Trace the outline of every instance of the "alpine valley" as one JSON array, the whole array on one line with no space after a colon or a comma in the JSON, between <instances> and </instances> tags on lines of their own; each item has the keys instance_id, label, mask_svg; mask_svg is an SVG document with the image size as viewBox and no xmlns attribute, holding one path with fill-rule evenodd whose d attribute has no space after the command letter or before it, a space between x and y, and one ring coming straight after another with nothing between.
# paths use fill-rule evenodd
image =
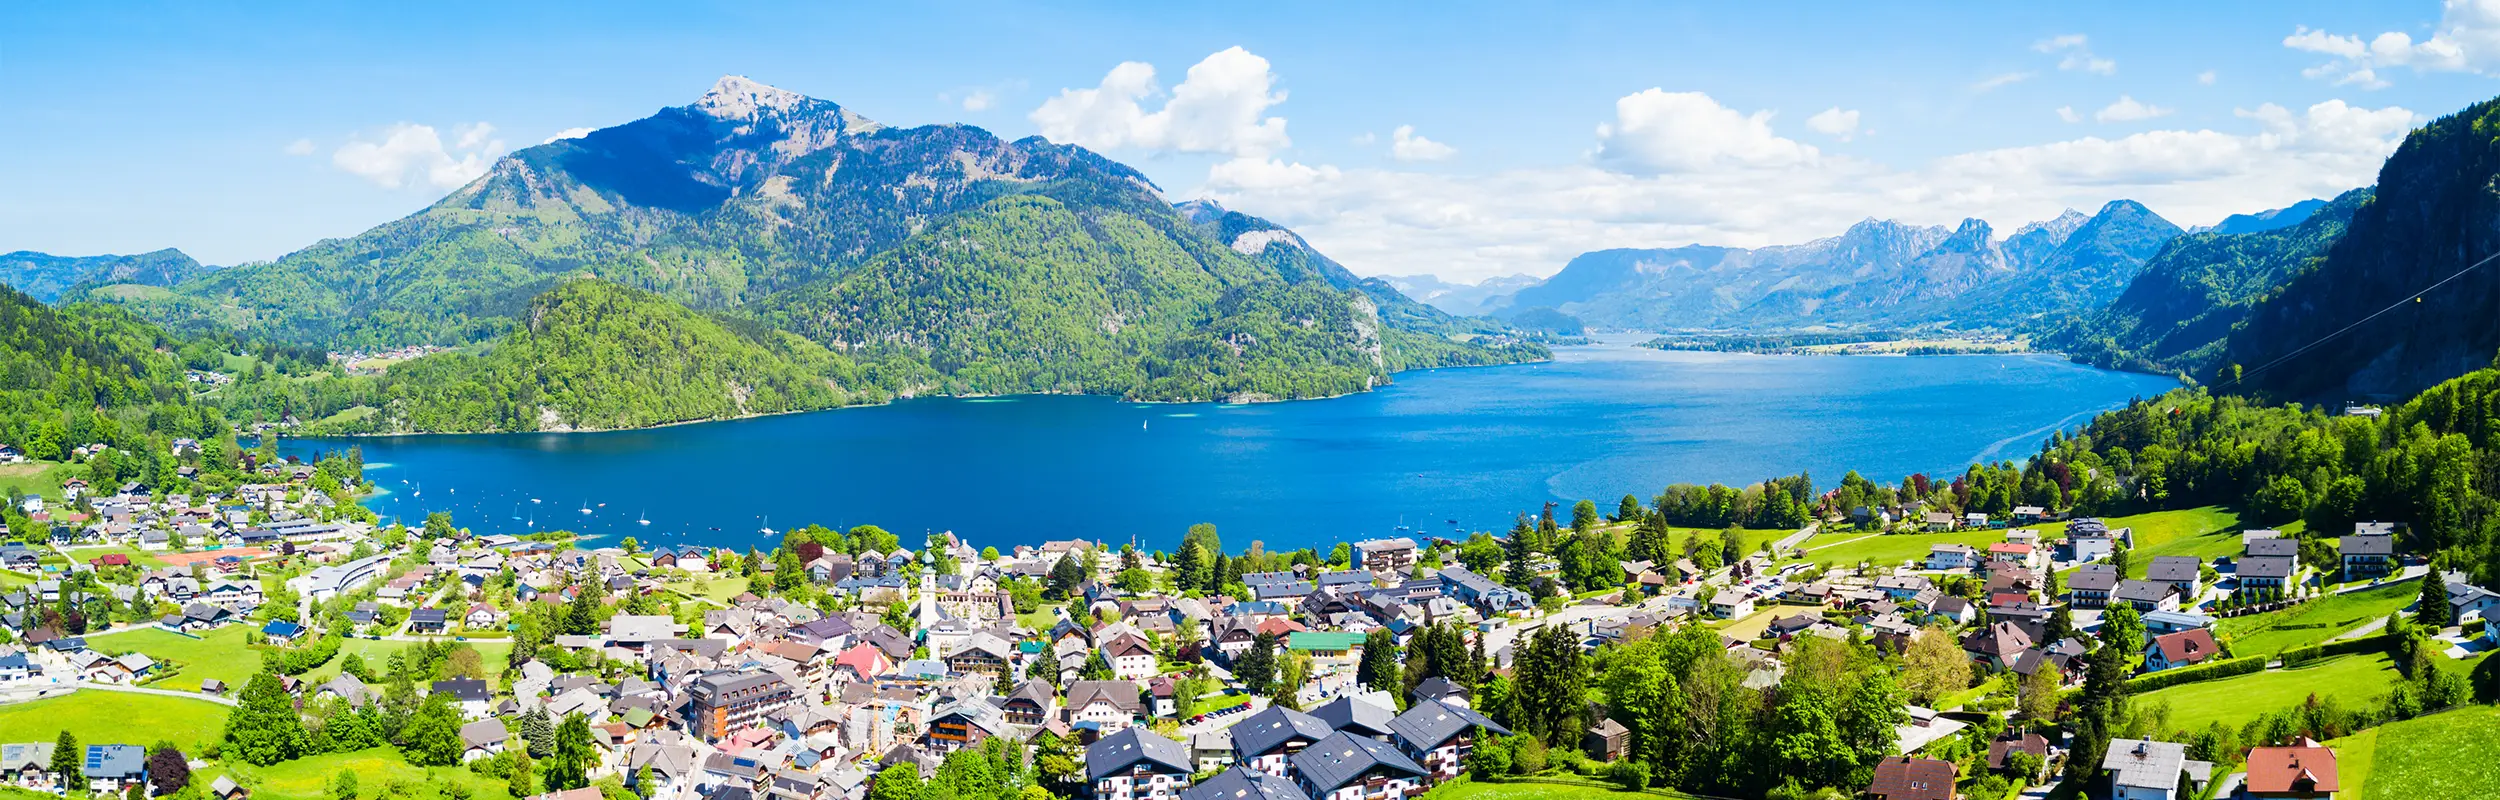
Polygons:
<instances>
[{"instance_id":1,"label":"alpine valley","mask_svg":"<svg viewBox=\"0 0 2500 800\"><path fill-rule=\"evenodd\" d=\"M521 150L425 210L347 239L323 241L275 260L218 270L167 270L169 288L96 280L64 267L65 300L109 300L181 332L221 331L278 343L367 351L422 345L457 349L394 366L385 377L335 375L264 390L263 405L331 432L492 431L621 427L718 418L929 394L1092 393L1146 400L1257 400L1320 397L1367 390L1405 369L1542 360L1549 352L1493 320L1457 318L1354 275L1278 225L1202 202L1175 207L1140 172L1086 150L1033 137L1010 142L968 125L889 128L836 105L730 75L694 102L636 121ZM591 383L566 382L605 358L582 346L637 327L642 346L609 354L638 366ZM709 364L687 342L729 343Z\"/></svg>"}]
</instances>

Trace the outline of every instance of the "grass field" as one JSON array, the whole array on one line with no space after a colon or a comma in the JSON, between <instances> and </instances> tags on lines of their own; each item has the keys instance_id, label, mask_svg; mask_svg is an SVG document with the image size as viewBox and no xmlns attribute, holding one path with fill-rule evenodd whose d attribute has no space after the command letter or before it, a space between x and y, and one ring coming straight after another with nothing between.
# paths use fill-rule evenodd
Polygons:
<instances>
[{"instance_id":1,"label":"grass field","mask_svg":"<svg viewBox=\"0 0 2500 800\"><path fill-rule=\"evenodd\" d=\"M150 685L154 688L196 692L204 680L214 678L222 681L232 690L237 690L261 668L261 653L246 646L247 625L237 624L208 631L198 639L152 627L90 638L90 646L99 652L117 655L136 651L160 660L171 659L183 663L178 675Z\"/></svg>"},{"instance_id":2,"label":"grass field","mask_svg":"<svg viewBox=\"0 0 2500 800\"><path fill-rule=\"evenodd\" d=\"M1775 605L1769 605L1748 616L1737 619L1720 628L1721 632L1743 641L1749 641L1762 636L1771 622L1776 619L1801 613L1817 613L1815 609L1786 607Z\"/></svg>"},{"instance_id":3,"label":"grass field","mask_svg":"<svg viewBox=\"0 0 2500 800\"><path fill-rule=\"evenodd\" d=\"M2134 571L2138 577L2154 555L2198 555L2206 558L2239 553L2237 513L2219 506L2107 518L2110 527L2132 527L2137 544ZM1935 533L1877 535L1856 531L1837 531L1819 534L1805 544L1808 561L1830 565L1854 565L1862 560L1888 565L1910 560L1923 560L1935 544L1961 544L1981 548L2004 540L2005 530L1988 529ZM2044 541L2062 537L2065 522L2023 526L2040 531Z\"/></svg>"},{"instance_id":4,"label":"grass field","mask_svg":"<svg viewBox=\"0 0 2500 800\"><path fill-rule=\"evenodd\" d=\"M2138 702L2166 702L2170 707L2173 730L2198 731L2217 721L2235 729L2260 716L2295 706L2312 694L2334 697L2347 708L2377 701L2391 685L2402 679L2389 656L2383 652L2339 656L2287 670L2274 670L2165 688L2137 696Z\"/></svg>"},{"instance_id":5,"label":"grass field","mask_svg":"<svg viewBox=\"0 0 2500 800\"><path fill-rule=\"evenodd\" d=\"M688 597L707 599L725 606L730 600L747 591L750 581L743 577L716 575L705 580L668 582L663 587Z\"/></svg>"},{"instance_id":6,"label":"grass field","mask_svg":"<svg viewBox=\"0 0 2500 800\"><path fill-rule=\"evenodd\" d=\"M65 551L66 555L81 563L91 563L93 559L116 553L127 556L133 564L143 568L163 567L167 565L158 552L144 551L134 547L122 546L108 546L106 547L77 547Z\"/></svg>"},{"instance_id":7,"label":"grass field","mask_svg":"<svg viewBox=\"0 0 2500 800\"><path fill-rule=\"evenodd\" d=\"M160 740L170 741L186 752L197 752L198 744L221 737L229 707L204 700L99 690L82 690L70 695L22 703L0 705L0 742L51 742L65 728L86 744L133 744L145 746Z\"/></svg>"},{"instance_id":8,"label":"grass field","mask_svg":"<svg viewBox=\"0 0 2500 800\"><path fill-rule=\"evenodd\" d=\"M2193 556L2204 562L2220 556L2238 556L2243 549L2238 536L2241 529L2238 513L2219 507L2162 512L2107 520L2112 527L2132 527L2135 544L2130 560L2130 577L2142 578L2155 556Z\"/></svg>"},{"instance_id":9,"label":"grass field","mask_svg":"<svg viewBox=\"0 0 2500 800\"><path fill-rule=\"evenodd\" d=\"M2336 751L2342 787L2337 796L2365 800L2401 800L2500 796L2500 708L2473 705L2425 717L2393 723L2325 743Z\"/></svg>"},{"instance_id":10,"label":"grass field","mask_svg":"<svg viewBox=\"0 0 2500 800\"><path fill-rule=\"evenodd\" d=\"M1896 565L1912 559L1924 561L1935 544L1960 544L1983 548L1989 544L2004 540L2004 530L1976 530L1938 533L1896 534L1878 534L1854 531L1819 533L1805 543L1806 561L1827 566L1851 566L1866 560L1878 565Z\"/></svg>"},{"instance_id":11,"label":"grass field","mask_svg":"<svg viewBox=\"0 0 2500 800\"><path fill-rule=\"evenodd\" d=\"M356 773L361 796L400 800L431 800L445 795L440 788L458 783L469 788L474 799L493 800L510 797L504 782L457 767L420 768L408 764L394 748L382 747L359 751L315 756L261 768L239 763L225 764L226 774L252 791L252 796L260 800L330 800L329 783L342 769ZM395 782L405 783L407 791L394 792L388 787ZM194 776L199 782L214 780L213 776Z\"/></svg>"},{"instance_id":12,"label":"grass field","mask_svg":"<svg viewBox=\"0 0 2500 800\"><path fill-rule=\"evenodd\" d=\"M2420 590L2416 582L2406 581L2370 590L2323 598L2290 610L2220 620L2219 631L2227 640L2234 654L2242 656L2274 654L2290 649L2322 643L2336 635L2376 620L2383 620L2391 613L2409 605L2418 597Z\"/></svg>"},{"instance_id":13,"label":"grass field","mask_svg":"<svg viewBox=\"0 0 2500 800\"><path fill-rule=\"evenodd\" d=\"M12 487L27 495L39 495L56 501L59 497L59 483L69 476L63 465L51 462L32 461L27 463L0 465L0 496L5 496Z\"/></svg>"}]
</instances>

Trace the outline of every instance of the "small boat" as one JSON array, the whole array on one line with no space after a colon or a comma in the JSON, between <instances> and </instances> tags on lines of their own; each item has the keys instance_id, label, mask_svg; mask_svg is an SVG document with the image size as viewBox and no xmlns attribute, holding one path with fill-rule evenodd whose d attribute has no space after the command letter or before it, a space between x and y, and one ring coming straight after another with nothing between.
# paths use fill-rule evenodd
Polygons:
<instances>
[{"instance_id":1,"label":"small boat","mask_svg":"<svg viewBox=\"0 0 2500 800\"><path fill-rule=\"evenodd\" d=\"M593 513L592 509L586 501L580 510L580 513L586 515Z\"/></svg>"},{"instance_id":2,"label":"small boat","mask_svg":"<svg viewBox=\"0 0 2500 800\"><path fill-rule=\"evenodd\" d=\"M532 497L528 500L532 504L539 504L543 501L539 498Z\"/></svg>"},{"instance_id":3,"label":"small boat","mask_svg":"<svg viewBox=\"0 0 2500 800\"><path fill-rule=\"evenodd\" d=\"M595 505L600 508L604 508L607 504L603 502Z\"/></svg>"},{"instance_id":4,"label":"small boat","mask_svg":"<svg viewBox=\"0 0 2500 800\"><path fill-rule=\"evenodd\" d=\"M776 533L773 529L769 527L769 517L765 516L763 526L760 530L763 536L768 537L775 535Z\"/></svg>"},{"instance_id":5,"label":"small boat","mask_svg":"<svg viewBox=\"0 0 2500 800\"><path fill-rule=\"evenodd\" d=\"M647 517L647 512L638 515L637 523L646 527L652 523Z\"/></svg>"}]
</instances>

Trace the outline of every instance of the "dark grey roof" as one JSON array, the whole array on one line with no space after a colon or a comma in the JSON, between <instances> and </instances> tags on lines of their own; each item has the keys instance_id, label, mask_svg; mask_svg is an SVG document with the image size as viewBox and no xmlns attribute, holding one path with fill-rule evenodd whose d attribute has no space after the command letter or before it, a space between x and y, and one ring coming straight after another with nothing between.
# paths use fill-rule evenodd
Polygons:
<instances>
[{"instance_id":1,"label":"dark grey roof","mask_svg":"<svg viewBox=\"0 0 2500 800\"><path fill-rule=\"evenodd\" d=\"M1180 800L1307 800L1307 796L1287 778L1238 766L1234 766L1223 773L1184 790L1180 795Z\"/></svg>"},{"instance_id":2,"label":"dark grey roof","mask_svg":"<svg viewBox=\"0 0 2500 800\"><path fill-rule=\"evenodd\" d=\"M1471 726L1483 728L1507 736L1511 731L1472 709L1435 700L1428 700L1417 703L1391 722L1391 728L1398 738L1419 751L1437 747Z\"/></svg>"},{"instance_id":3,"label":"dark grey roof","mask_svg":"<svg viewBox=\"0 0 2500 800\"><path fill-rule=\"evenodd\" d=\"M2291 556L2251 556L2243 559L2238 568L2238 575L2242 578L2264 578L2287 579L2293 574L2296 564L2295 558Z\"/></svg>"},{"instance_id":4,"label":"dark grey roof","mask_svg":"<svg viewBox=\"0 0 2500 800\"><path fill-rule=\"evenodd\" d=\"M1378 769L1403 772L1418 780L1425 776L1425 770L1397 749L1379 741L1337 731L1290 757L1291 769L1323 794L1342 787Z\"/></svg>"},{"instance_id":5,"label":"dark grey roof","mask_svg":"<svg viewBox=\"0 0 2500 800\"><path fill-rule=\"evenodd\" d=\"M1306 741L1315 741L1327 737L1332 731L1326 724L1308 714L1279 706L1271 706L1229 727L1238 753L1245 759L1263 755L1298 737Z\"/></svg>"},{"instance_id":6,"label":"dark grey roof","mask_svg":"<svg viewBox=\"0 0 2500 800\"><path fill-rule=\"evenodd\" d=\"M1390 724L1395 715L1393 711L1369 702L1361 702L1348 695L1339 698L1312 710L1310 714L1332 729L1350 731L1360 735L1377 737L1391 734Z\"/></svg>"},{"instance_id":7,"label":"dark grey roof","mask_svg":"<svg viewBox=\"0 0 2500 800\"><path fill-rule=\"evenodd\" d=\"M1124 771L1143 761L1182 775L1187 775L1193 772L1186 748L1176 742L1141 727L1132 726L1097 741L1087 748L1085 757L1089 781L1098 781L1109 775Z\"/></svg>"},{"instance_id":8,"label":"dark grey roof","mask_svg":"<svg viewBox=\"0 0 2500 800\"><path fill-rule=\"evenodd\" d=\"M2381 534L2373 535L2356 535L2343 537L2339 544L2340 553L2345 556L2384 556L2393 555L2396 549L2393 535Z\"/></svg>"},{"instance_id":9,"label":"dark grey roof","mask_svg":"<svg viewBox=\"0 0 2500 800\"><path fill-rule=\"evenodd\" d=\"M2245 550L2245 555L2253 557L2258 556L2297 556L2299 541L2292 538L2277 537L2248 541Z\"/></svg>"},{"instance_id":10,"label":"dark grey roof","mask_svg":"<svg viewBox=\"0 0 2500 800\"><path fill-rule=\"evenodd\" d=\"M2187 556L2157 556L2147 568L2146 579L2171 583L2191 582L2199 579L2202 562L2198 558Z\"/></svg>"},{"instance_id":11,"label":"dark grey roof","mask_svg":"<svg viewBox=\"0 0 2500 800\"><path fill-rule=\"evenodd\" d=\"M2129 579L2121 582L2112 593L2112 597L2118 600L2131 602L2158 603L2173 594L2174 587L2170 584L2148 580Z\"/></svg>"},{"instance_id":12,"label":"dark grey roof","mask_svg":"<svg viewBox=\"0 0 2500 800\"><path fill-rule=\"evenodd\" d=\"M2079 567L2065 583L2069 591L2083 591L2108 592L2115 588L2121 577L2115 566L2108 564L2086 564Z\"/></svg>"}]
</instances>

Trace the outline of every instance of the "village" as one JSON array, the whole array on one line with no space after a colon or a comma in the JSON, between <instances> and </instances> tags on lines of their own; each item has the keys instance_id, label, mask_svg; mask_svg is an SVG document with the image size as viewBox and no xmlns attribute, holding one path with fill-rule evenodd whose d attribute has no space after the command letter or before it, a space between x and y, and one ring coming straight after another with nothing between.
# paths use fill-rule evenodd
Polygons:
<instances>
[{"instance_id":1,"label":"village","mask_svg":"<svg viewBox=\"0 0 2500 800\"><path fill-rule=\"evenodd\" d=\"M1273 560L1285 568L1208 577L1229 592L1177 588L1205 560L1075 539L979 550L946 533L914 549L876 528L793 531L771 552L471 533L441 515L420 527L382 526L339 510L360 480L333 465L271 461L228 494L196 497L65 481L57 498L18 497L16 510L49 528L43 540L0 545L0 698L25 709L139 695L176 704L165 714L240 715L254 686L326 740L357 714L424 704L448 717L434 744L399 741L410 765L468 765L443 781L566 800L622 791L641 798L914 798L877 785L936 781L959 752L1031 768L1033 790L1108 800L1402 800L1456 784L1502 781L1522 757L1478 758L1478 747L1529 739L1481 707L1477 692L1516 680L1530 639L1553 633L1593 656L1670 631L1707 630L1752 690L1781 687L1793 650L1819 638L1905 659L1904 681L1921 676L1921 653L1954 653L1950 692L1891 711L1890 747L1857 794L1894 800L1951 800L1988 771L1992 787L2050 791L2073 746L2047 715L2084 685L2088 659L2117 625L2136 633L2130 682L2159 690L2285 670L2318 655L2234 648L2225 624L2437 579L2447 602L2431 635L2454 658L2476 658L2500 643L2500 627L2484 622L2500 597L2402 553L2400 524L2364 521L2329 547L2271 530L2232 531L2227 555L2160 555L2130 526L2021 507L2005 519L1911 508L1850 509L1793 532L1761 531L1738 553L1739 532L1690 531L1685 559L1620 562L1617 589L1569 594L1509 585L1559 568L1542 556L1526 570L1470 570L1459 541L1383 537ZM2310 739L2246 749L2226 774L2176 740L2111 738L2095 778L2118 797L2324 797L2335 792L2337 752ZM0 778L24 790L114 792L162 782L147 742L88 740L63 759L65 737L3 743ZM272 763L248 764L231 722L221 740L203 736L177 761L209 797L237 800L272 782ZM1538 742L1608 778L1633 738L1611 709L1592 702L1585 740ZM554 722L580 731L576 786L533 785L528 764L555 759ZM1614 536L1628 521L1573 520L1586 536ZM2315 644L2371 643L2378 620ZM301 746L273 763L316 763L324 755ZM1721 535L1733 559L1692 551Z\"/></svg>"}]
</instances>

